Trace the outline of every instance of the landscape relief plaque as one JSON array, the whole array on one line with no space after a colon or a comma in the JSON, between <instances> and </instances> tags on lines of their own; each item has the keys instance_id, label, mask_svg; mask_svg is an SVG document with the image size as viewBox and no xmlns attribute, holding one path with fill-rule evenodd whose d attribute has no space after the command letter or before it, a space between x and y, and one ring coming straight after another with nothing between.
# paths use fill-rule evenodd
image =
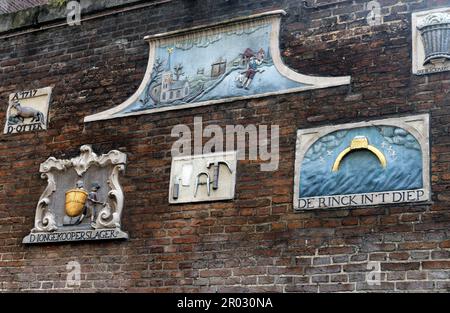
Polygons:
<instances>
[{"instance_id":1,"label":"landscape relief plaque","mask_svg":"<svg viewBox=\"0 0 450 313\"><path fill-rule=\"evenodd\" d=\"M294 191L294 210L303 210L336 207L380 205L378 204L428 201L430 197L429 121L428 115L413 116L316 128L298 130L297 138Z\"/></svg>"},{"instance_id":2,"label":"landscape relief plaque","mask_svg":"<svg viewBox=\"0 0 450 313\"><path fill-rule=\"evenodd\" d=\"M158 112L221 103L237 100L350 84L350 76L332 77L323 77L304 75L291 70L283 63L279 48L279 35L281 18L286 12L278 10L226 21L220 23L167 33L148 36L144 38L149 42L150 47L148 68L142 83L136 93L123 103L109 110L86 117L85 122Z\"/></svg>"},{"instance_id":3,"label":"landscape relief plaque","mask_svg":"<svg viewBox=\"0 0 450 313\"><path fill-rule=\"evenodd\" d=\"M58 242L127 239L129 235L121 230L121 217L124 204L124 195L119 180L120 173L124 171L127 158L124 153L114 150L100 156L94 153L90 145L85 145L80 148L80 156L70 159L58 159L51 157L40 166L41 177L47 180L47 185L38 202L36 209L34 227L29 235L23 239L23 243L30 244Z\"/></svg>"}]
</instances>

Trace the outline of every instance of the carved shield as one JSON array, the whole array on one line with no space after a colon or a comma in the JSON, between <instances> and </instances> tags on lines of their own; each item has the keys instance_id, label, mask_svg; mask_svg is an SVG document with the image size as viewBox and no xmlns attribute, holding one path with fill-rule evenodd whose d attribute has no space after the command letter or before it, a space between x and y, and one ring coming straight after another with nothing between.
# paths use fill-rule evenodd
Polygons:
<instances>
[{"instance_id":1,"label":"carved shield","mask_svg":"<svg viewBox=\"0 0 450 313\"><path fill-rule=\"evenodd\" d=\"M65 211L68 217L75 217L81 215L86 202L88 196L87 192L81 189L73 189L66 192Z\"/></svg>"}]
</instances>

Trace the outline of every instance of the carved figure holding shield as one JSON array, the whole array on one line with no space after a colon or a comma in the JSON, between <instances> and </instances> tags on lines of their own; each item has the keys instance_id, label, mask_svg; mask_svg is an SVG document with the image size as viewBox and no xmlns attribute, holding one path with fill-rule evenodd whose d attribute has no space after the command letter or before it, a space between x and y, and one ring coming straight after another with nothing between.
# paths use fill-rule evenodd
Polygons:
<instances>
[{"instance_id":1,"label":"carved figure holding shield","mask_svg":"<svg viewBox=\"0 0 450 313\"><path fill-rule=\"evenodd\" d=\"M96 228L95 220L97 215L96 205L100 205L104 206L107 204L98 200L98 190L102 187L97 183L93 183L92 186L91 190L89 194L86 202L84 211L82 217L90 215L91 221L91 227Z\"/></svg>"}]
</instances>

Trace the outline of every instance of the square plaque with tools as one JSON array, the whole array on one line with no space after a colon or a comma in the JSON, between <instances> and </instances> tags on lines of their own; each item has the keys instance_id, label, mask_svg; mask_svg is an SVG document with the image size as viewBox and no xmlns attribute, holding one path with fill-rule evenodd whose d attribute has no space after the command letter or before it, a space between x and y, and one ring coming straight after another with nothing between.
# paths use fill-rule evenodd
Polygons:
<instances>
[{"instance_id":1,"label":"square plaque with tools","mask_svg":"<svg viewBox=\"0 0 450 313\"><path fill-rule=\"evenodd\" d=\"M173 158L172 164L170 185L169 192L169 203L185 203L227 200L234 198L235 190L237 162L237 151L223 152L190 156L182 156Z\"/></svg>"}]
</instances>

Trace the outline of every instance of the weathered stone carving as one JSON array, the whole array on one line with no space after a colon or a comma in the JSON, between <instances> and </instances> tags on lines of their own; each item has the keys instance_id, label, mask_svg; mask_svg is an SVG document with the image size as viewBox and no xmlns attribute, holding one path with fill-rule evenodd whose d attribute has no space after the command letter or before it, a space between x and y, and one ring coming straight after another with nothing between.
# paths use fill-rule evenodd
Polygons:
<instances>
[{"instance_id":1,"label":"weathered stone carving","mask_svg":"<svg viewBox=\"0 0 450 313\"><path fill-rule=\"evenodd\" d=\"M171 173L171 179L169 193L169 203L187 203L226 200L234 199L236 181L237 155L236 151L221 152L189 156L181 156L173 158Z\"/></svg>"},{"instance_id":2,"label":"weathered stone carving","mask_svg":"<svg viewBox=\"0 0 450 313\"><path fill-rule=\"evenodd\" d=\"M36 89L14 93L9 96L9 105L7 111L6 121L4 131L5 134L10 134L34 131L45 130L47 129L48 121L48 110L51 97L52 87L46 87L48 88Z\"/></svg>"},{"instance_id":3,"label":"weathered stone carving","mask_svg":"<svg viewBox=\"0 0 450 313\"><path fill-rule=\"evenodd\" d=\"M444 8L433 10L413 13L412 19L413 35L413 72L418 75L436 72L441 72L450 70L450 8Z\"/></svg>"},{"instance_id":4,"label":"weathered stone carving","mask_svg":"<svg viewBox=\"0 0 450 313\"><path fill-rule=\"evenodd\" d=\"M127 158L125 154L115 150L100 156L94 153L90 145L83 145L80 149L80 155L71 159L57 159L52 156L40 165L41 177L47 180L47 185L37 204L34 227L29 235L23 239L23 243L36 243L62 241L93 240L129 238L127 234L121 231L121 219L124 203L124 196L119 180L120 172L124 171ZM107 233L102 230L113 230Z\"/></svg>"},{"instance_id":5,"label":"weathered stone carving","mask_svg":"<svg viewBox=\"0 0 450 313\"><path fill-rule=\"evenodd\" d=\"M425 65L431 62L437 62L441 63L450 60L450 14L442 13L435 13L426 16L417 27L422 37L425 53L425 59L423 64Z\"/></svg>"},{"instance_id":6,"label":"weathered stone carving","mask_svg":"<svg viewBox=\"0 0 450 313\"><path fill-rule=\"evenodd\" d=\"M120 228L120 219L122 214L124 199L124 194L119 182L119 173L125 170L124 165L116 165L113 169L108 183L111 190L109 191L108 195L111 200L111 204L107 203L105 207L101 210L97 218L97 223L98 227L111 228Z\"/></svg>"},{"instance_id":7,"label":"weathered stone carving","mask_svg":"<svg viewBox=\"0 0 450 313\"><path fill-rule=\"evenodd\" d=\"M48 207L51 201L50 199L51 195L55 192L56 188L56 183L54 177L52 173L44 173L40 176L44 179L47 179L48 184L46 188L40 198L36 209L35 224L35 228L31 231L40 231L44 232L47 231L49 232L57 230L54 214L50 211Z\"/></svg>"}]
</instances>

